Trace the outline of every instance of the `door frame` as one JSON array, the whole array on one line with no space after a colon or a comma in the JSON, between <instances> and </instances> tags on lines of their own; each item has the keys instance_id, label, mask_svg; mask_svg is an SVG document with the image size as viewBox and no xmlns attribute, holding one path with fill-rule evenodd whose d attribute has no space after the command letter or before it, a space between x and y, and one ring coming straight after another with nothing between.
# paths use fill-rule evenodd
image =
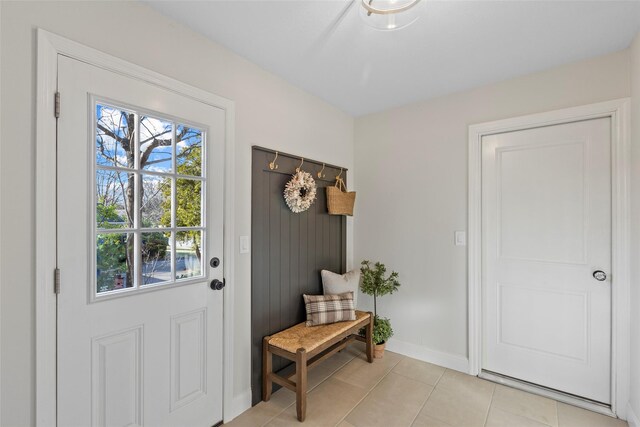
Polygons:
<instances>
[{"instance_id":1,"label":"door frame","mask_svg":"<svg viewBox=\"0 0 640 427\"><path fill-rule=\"evenodd\" d=\"M481 144L482 136L598 118L611 118L612 176L612 277L615 284L612 288L611 410L600 411L625 419L629 396L630 352L630 308L629 303L630 283L630 98L624 98L604 102L484 123L469 126L468 141L469 157L468 162L468 326L469 374L479 376L482 368L482 301L481 280L482 276L481 205Z\"/></svg>"},{"instance_id":2,"label":"door frame","mask_svg":"<svg viewBox=\"0 0 640 427\"><path fill-rule=\"evenodd\" d=\"M57 362L56 342L57 338L57 298L54 292L54 270L57 266L56 253L56 216L50 213L56 211L56 182L57 172L56 153L57 123L54 114L54 97L57 90L58 71L57 62L59 54L163 88L225 111L224 200L224 275L228 284L223 291L223 419L229 420L235 416L233 404L233 376L234 250L234 208L235 136L235 105L232 101L89 47L38 28L37 34L36 135L36 256L35 263L36 285L36 337L36 425L41 426L57 424L57 382L56 378ZM65 94L61 94L63 106Z\"/></svg>"}]
</instances>

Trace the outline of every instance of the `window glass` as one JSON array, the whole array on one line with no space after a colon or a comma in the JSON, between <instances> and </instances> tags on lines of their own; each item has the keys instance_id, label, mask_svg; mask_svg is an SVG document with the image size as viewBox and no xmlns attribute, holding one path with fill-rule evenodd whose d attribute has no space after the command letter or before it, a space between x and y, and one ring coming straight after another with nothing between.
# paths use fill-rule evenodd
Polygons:
<instances>
[{"instance_id":1,"label":"window glass","mask_svg":"<svg viewBox=\"0 0 640 427\"><path fill-rule=\"evenodd\" d=\"M125 290L134 291L143 286L164 285L203 276L203 239L205 235L203 193L205 174L203 167L203 143L206 133L194 127L115 106L98 103L95 107L95 226L96 294Z\"/></svg>"}]
</instances>

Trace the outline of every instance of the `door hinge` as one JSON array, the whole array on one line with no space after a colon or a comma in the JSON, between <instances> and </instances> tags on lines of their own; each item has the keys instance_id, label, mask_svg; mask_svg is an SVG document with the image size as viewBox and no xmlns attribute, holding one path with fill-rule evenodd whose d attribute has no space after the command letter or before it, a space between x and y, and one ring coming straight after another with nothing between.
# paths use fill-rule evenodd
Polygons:
<instances>
[{"instance_id":1,"label":"door hinge","mask_svg":"<svg viewBox=\"0 0 640 427\"><path fill-rule=\"evenodd\" d=\"M54 112L55 118L59 118L60 116L60 92L56 92L55 94L54 101Z\"/></svg>"},{"instance_id":2,"label":"door hinge","mask_svg":"<svg viewBox=\"0 0 640 427\"><path fill-rule=\"evenodd\" d=\"M59 294L60 292L60 270L59 268L55 268L54 273L54 292L55 294Z\"/></svg>"}]
</instances>

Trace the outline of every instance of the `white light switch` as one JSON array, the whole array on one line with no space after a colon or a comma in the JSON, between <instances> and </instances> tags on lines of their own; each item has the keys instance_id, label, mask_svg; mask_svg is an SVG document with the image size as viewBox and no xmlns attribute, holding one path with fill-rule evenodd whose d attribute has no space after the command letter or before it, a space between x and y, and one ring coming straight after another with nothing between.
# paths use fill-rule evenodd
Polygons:
<instances>
[{"instance_id":1,"label":"white light switch","mask_svg":"<svg viewBox=\"0 0 640 427\"><path fill-rule=\"evenodd\" d=\"M239 250L241 254L244 254L249 253L250 249L249 244L249 236L240 236L240 248Z\"/></svg>"},{"instance_id":2,"label":"white light switch","mask_svg":"<svg viewBox=\"0 0 640 427\"><path fill-rule=\"evenodd\" d=\"M456 231L455 233L455 237L454 242L456 246L466 246L466 232L464 231Z\"/></svg>"}]
</instances>

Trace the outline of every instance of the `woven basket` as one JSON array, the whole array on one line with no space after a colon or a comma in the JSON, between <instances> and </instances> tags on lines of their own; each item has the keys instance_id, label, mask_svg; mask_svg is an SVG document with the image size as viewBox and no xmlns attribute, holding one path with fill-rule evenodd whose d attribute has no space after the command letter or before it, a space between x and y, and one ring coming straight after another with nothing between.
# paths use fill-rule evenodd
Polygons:
<instances>
[{"instance_id":1,"label":"woven basket","mask_svg":"<svg viewBox=\"0 0 640 427\"><path fill-rule=\"evenodd\" d=\"M356 192L348 192L343 180L340 177L336 182L335 186L331 187L326 187L328 213L332 215L344 215L353 216L353 212L356 194Z\"/></svg>"}]
</instances>

